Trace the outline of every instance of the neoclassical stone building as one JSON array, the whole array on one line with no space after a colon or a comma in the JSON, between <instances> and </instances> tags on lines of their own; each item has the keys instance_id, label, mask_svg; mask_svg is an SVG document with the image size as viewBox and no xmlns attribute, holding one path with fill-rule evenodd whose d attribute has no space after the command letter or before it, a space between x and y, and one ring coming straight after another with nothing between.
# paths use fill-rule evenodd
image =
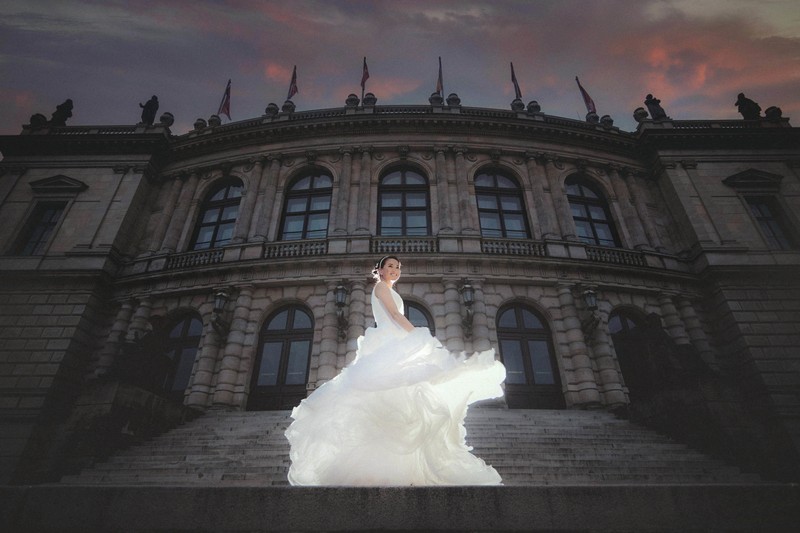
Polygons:
<instances>
[{"instance_id":1,"label":"neoclassical stone building","mask_svg":"<svg viewBox=\"0 0 800 533\"><path fill-rule=\"evenodd\" d=\"M156 430L185 415L209 410L289 409L354 358L357 338L370 326L370 269L382 255L397 254L404 263L399 287L412 322L429 327L451 351L495 349L509 372L502 408L610 409L720 453L771 478L797 480L800 475L800 134L784 119L709 121L640 120L636 132L620 131L609 120L580 122L513 105L511 111L462 107L456 97L422 106L380 106L351 97L343 108L298 112L290 102L255 119L221 125L215 117L185 134L173 135L167 114L154 126L26 126L20 135L0 137L0 271L0 416L3 484L55 479L81 457L115 445L113 438Z\"/></svg>"}]
</instances>

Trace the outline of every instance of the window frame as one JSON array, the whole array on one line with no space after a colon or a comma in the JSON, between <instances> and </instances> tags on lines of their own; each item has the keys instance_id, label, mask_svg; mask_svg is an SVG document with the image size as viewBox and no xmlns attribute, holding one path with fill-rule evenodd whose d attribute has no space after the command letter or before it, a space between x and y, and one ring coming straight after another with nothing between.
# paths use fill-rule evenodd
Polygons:
<instances>
[{"instance_id":1,"label":"window frame","mask_svg":"<svg viewBox=\"0 0 800 533\"><path fill-rule=\"evenodd\" d=\"M45 198L36 198L27 212L16 232L16 236L9 249L8 255L27 257L38 257L46 255L67 215L69 209L74 200L70 198L56 197L47 197ZM23 253L27 247L31 244L35 228L42 226L40 221L34 226L33 221L38 212L42 211L48 205L59 205L61 209L57 219L51 226L49 232L44 240L39 239L37 245L28 253Z\"/></svg>"},{"instance_id":2,"label":"window frame","mask_svg":"<svg viewBox=\"0 0 800 533\"><path fill-rule=\"evenodd\" d=\"M195 312L183 312L171 318L168 323L163 329L163 347L162 352L170 361L170 369L164 380L162 387L166 395L178 401L184 397L187 390L191 388L194 371L194 367L201 352L201 343L204 333L204 325L201 317ZM186 385L183 389L175 390L174 386L178 375L178 369L182 367L181 362L184 351L189 348L194 349L195 353L186 380ZM192 321L198 321L201 331L196 335L189 335ZM185 323L179 336L174 338L169 335L178 326ZM168 353L180 347L180 353L171 358ZM196 338L196 344L188 344Z\"/></svg>"},{"instance_id":3,"label":"window frame","mask_svg":"<svg viewBox=\"0 0 800 533\"><path fill-rule=\"evenodd\" d=\"M772 251L792 251L798 249L798 236L794 226L789 219L779 197L775 194L765 193L742 193L740 196L753 223L768 249ZM771 218L757 216L753 211L753 205L751 201L760 200L761 204L771 210ZM761 219L772 221L781 233L786 245L781 244L773 233L773 228L768 234Z\"/></svg>"},{"instance_id":4,"label":"window frame","mask_svg":"<svg viewBox=\"0 0 800 533\"><path fill-rule=\"evenodd\" d=\"M221 179L209 188L199 208L195 225L190 243L190 251L201 251L217 249L231 244L241 215L242 201L244 194L244 183L238 178ZM224 219L218 218L213 224L204 222L207 213L214 209L220 209L220 218L225 210L235 205L237 206L237 213L236 218L232 220L233 227L231 231L231 237L223 242L217 239L221 226L231 223L231 219ZM211 240L207 241L209 245L202 247L198 247L198 239L202 230L207 227L213 227ZM224 189L228 190L235 185L240 188L240 194L236 197L228 197L227 190L224 198L220 200L211 199Z\"/></svg>"},{"instance_id":5,"label":"window frame","mask_svg":"<svg viewBox=\"0 0 800 533\"><path fill-rule=\"evenodd\" d=\"M432 231L430 184L428 177L416 168L408 166L400 166L389 169L381 175L378 184L377 222L377 235L388 237L419 237L430 236ZM383 224L383 213L399 213L401 219L400 234L388 234ZM425 231L421 234L409 234L408 215L421 212L425 213ZM393 193L400 194L401 202L400 207L384 207L384 193ZM411 207L407 205L409 194L415 194L424 193L425 199L424 207ZM412 173L422 179L424 183L420 184L406 184L407 173ZM400 184L385 184L384 181L393 174L400 172Z\"/></svg>"},{"instance_id":6,"label":"window frame","mask_svg":"<svg viewBox=\"0 0 800 533\"><path fill-rule=\"evenodd\" d=\"M512 175L502 169L491 167L478 170L473 179L480 233L483 238L531 240L532 236L528 210L525 202L524 191L518 180ZM524 227L524 236L517 236L509 235L509 231L520 231L518 230L509 230L507 221L511 215L520 214ZM482 213L496 213L500 228L496 230L484 227ZM510 191L516 192L513 196L520 204L520 211L511 211L503 208L502 197L511 197ZM481 195L493 197L496 208L492 209L481 207ZM483 175L493 179L494 185L490 187L476 184ZM513 183L514 188L500 187L498 183L498 175ZM488 231L499 231L500 235L487 235Z\"/></svg>"},{"instance_id":7,"label":"window frame","mask_svg":"<svg viewBox=\"0 0 800 533\"><path fill-rule=\"evenodd\" d=\"M327 238L330 228L330 216L333 198L333 191L334 179L332 173L323 168L315 168L300 174L292 179L284 194L282 214L278 228L278 241L287 242L322 239ZM303 226L299 238L287 238L286 223L289 216L297 216L302 213L303 219ZM308 237L310 231L322 231L309 229L310 216L326 214L325 235ZM305 210L291 213L288 211L290 202L299 198L305 198L306 205ZM319 209L315 210L311 209L312 198L319 198L327 195L327 201L328 205L326 210ZM323 175L330 180L330 187L317 188L313 186L314 182ZM306 189L293 190L305 178L311 178L311 185ZM293 234L298 232L289 232Z\"/></svg>"},{"instance_id":8,"label":"window frame","mask_svg":"<svg viewBox=\"0 0 800 533\"><path fill-rule=\"evenodd\" d=\"M601 187L588 178L578 175L573 175L566 178L564 182L564 190L570 212L576 232L576 238L587 245L611 248L622 248L622 243L616 222L612 214L608 200ZM601 223L607 227L611 236L611 240L601 238L598 234L597 228ZM579 235L579 222L586 222L591 230L592 237ZM592 207L602 209L605 220L596 219L592 214ZM573 205L580 206L586 215L582 218L574 214ZM568 189L573 185L579 187L580 195L571 194ZM590 191L593 196L587 196L583 193L583 189Z\"/></svg>"}]
</instances>

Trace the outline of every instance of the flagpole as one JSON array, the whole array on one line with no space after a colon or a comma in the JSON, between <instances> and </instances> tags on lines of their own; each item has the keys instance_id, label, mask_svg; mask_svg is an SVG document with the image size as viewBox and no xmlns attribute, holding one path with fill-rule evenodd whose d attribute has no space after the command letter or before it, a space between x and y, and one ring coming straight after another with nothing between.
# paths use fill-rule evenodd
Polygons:
<instances>
[{"instance_id":1,"label":"flagpole","mask_svg":"<svg viewBox=\"0 0 800 533\"><path fill-rule=\"evenodd\" d=\"M367 71L366 62L366 57L363 58L362 75L362 80L361 85L362 89L361 94L361 100L363 106L363 104L365 89L366 77L365 75Z\"/></svg>"}]
</instances>

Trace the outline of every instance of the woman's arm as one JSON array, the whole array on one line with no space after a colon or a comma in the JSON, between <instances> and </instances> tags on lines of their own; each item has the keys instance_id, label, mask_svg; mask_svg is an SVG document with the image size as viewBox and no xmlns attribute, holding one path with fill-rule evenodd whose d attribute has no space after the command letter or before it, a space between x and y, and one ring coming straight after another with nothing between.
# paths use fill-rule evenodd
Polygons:
<instances>
[{"instance_id":1,"label":"woman's arm","mask_svg":"<svg viewBox=\"0 0 800 533\"><path fill-rule=\"evenodd\" d=\"M379 300L383 305L390 317L402 328L409 332L413 331L415 327L411 323L398 309L394 301L390 292L391 290L387 284L381 281L377 283L375 293Z\"/></svg>"}]
</instances>

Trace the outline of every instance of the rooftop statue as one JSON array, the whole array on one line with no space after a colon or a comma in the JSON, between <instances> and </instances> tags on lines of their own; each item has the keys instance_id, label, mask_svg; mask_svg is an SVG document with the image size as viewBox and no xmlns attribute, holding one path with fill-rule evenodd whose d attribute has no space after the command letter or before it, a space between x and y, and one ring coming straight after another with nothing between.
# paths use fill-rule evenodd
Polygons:
<instances>
[{"instance_id":1,"label":"rooftop statue","mask_svg":"<svg viewBox=\"0 0 800 533\"><path fill-rule=\"evenodd\" d=\"M652 120L660 120L669 119L664 110L660 105L660 100L655 98L652 94L648 94L646 97L644 102L651 116Z\"/></svg>"},{"instance_id":2,"label":"rooftop statue","mask_svg":"<svg viewBox=\"0 0 800 533\"><path fill-rule=\"evenodd\" d=\"M61 104L56 107L56 111L51 115L50 125L55 126L66 126L66 120L72 116L73 103L71 99L67 99L64 103Z\"/></svg>"},{"instance_id":3,"label":"rooftop statue","mask_svg":"<svg viewBox=\"0 0 800 533\"><path fill-rule=\"evenodd\" d=\"M739 93L737 100L735 103L739 112L745 120L759 120L761 108L757 103L750 99L745 97L744 93Z\"/></svg>"},{"instance_id":4,"label":"rooftop statue","mask_svg":"<svg viewBox=\"0 0 800 533\"><path fill-rule=\"evenodd\" d=\"M159 107L157 96L153 95L151 99L145 104L138 104L142 110L141 119L143 123L149 126L154 123L156 114Z\"/></svg>"}]
</instances>

